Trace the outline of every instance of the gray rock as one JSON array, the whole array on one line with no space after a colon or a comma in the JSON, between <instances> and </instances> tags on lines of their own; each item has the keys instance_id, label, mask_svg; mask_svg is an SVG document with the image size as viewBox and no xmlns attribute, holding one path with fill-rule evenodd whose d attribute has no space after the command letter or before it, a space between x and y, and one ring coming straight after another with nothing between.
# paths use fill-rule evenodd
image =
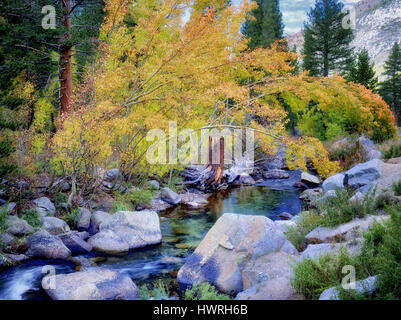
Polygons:
<instances>
[{"instance_id":1,"label":"gray rock","mask_svg":"<svg viewBox=\"0 0 401 320\"><path fill-rule=\"evenodd\" d=\"M55 275L55 279L56 289L47 289L47 286L44 288L47 294L54 300L131 300L139 298L139 290L129 276L120 274L119 272L112 270L100 268L95 268L68 274ZM50 282L48 276L43 279L42 283Z\"/></svg>"},{"instance_id":2,"label":"gray rock","mask_svg":"<svg viewBox=\"0 0 401 320\"><path fill-rule=\"evenodd\" d=\"M69 232L64 234L60 234L59 237L68 249L74 254L84 253L88 253L93 250L92 249L92 245L86 242L75 232Z\"/></svg>"},{"instance_id":3,"label":"gray rock","mask_svg":"<svg viewBox=\"0 0 401 320\"><path fill-rule=\"evenodd\" d=\"M241 173L241 174L238 179L238 183L241 185L255 185L256 183L254 179L247 173Z\"/></svg>"},{"instance_id":4,"label":"gray rock","mask_svg":"<svg viewBox=\"0 0 401 320\"><path fill-rule=\"evenodd\" d=\"M288 179L290 176L288 172L284 170L276 169L274 169L264 173L264 178L267 179Z\"/></svg>"},{"instance_id":5,"label":"gray rock","mask_svg":"<svg viewBox=\"0 0 401 320\"><path fill-rule=\"evenodd\" d=\"M301 179L301 181L306 183L309 184L315 185L319 185L321 181L320 178L306 172L302 172Z\"/></svg>"},{"instance_id":6,"label":"gray rock","mask_svg":"<svg viewBox=\"0 0 401 320\"><path fill-rule=\"evenodd\" d=\"M236 300L289 300L300 299L295 290L291 285L291 281L294 277L293 271L291 266L292 256L280 251L278 251L261 257L247 264L242 273L243 285L244 291L240 292L236 297Z\"/></svg>"},{"instance_id":7,"label":"gray rock","mask_svg":"<svg viewBox=\"0 0 401 320\"><path fill-rule=\"evenodd\" d=\"M90 225L91 221L91 216L92 216L91 212L87 209L80 207L78 210L78 216L77 229L81 231L85 231L89 230Z\"/></svg>"},{"instance_id":8,"label":"gray rock","mask_svg":"<svg viewBox=\"0 0 401 320\"><path fill-rule=\"evenodd\" d=\"M371 296L377 289L377 276L373 276L366 279L349 284L350 287L354 289L356 293L361 294L367 293ZM322 293L319 298L319 300L340 300L339 294L337 289L336 287L332 287L322 292ZM353 289L348 289L346 290L350 292Z\"/></svg>"},{"instance_id":9,"label":"gray rock","mask_svg":"<svg viewBox=\"0 0 401 320\"><path fill-rule=\"evenodd\" d=\"M87 242L92 246L93 250L104 253L109 254L118 254L128 252L130 248L128 243L118 234L111 230L105 230L98 233L91 237Z\"/></svg>"},{"instance_id":10,"label":"gray rock","mask_svg":"<svg viewBox=\"0 0 401 320\"><path fill-rule=\"evenodd\" d=\"M49 233L45 230L41 229L28 238L28 244L29 248L27 252L27 256L50 259L67 259L71 256L71 252L58 237Z\"/></svg>"},{"instance_id":11,"label":"gray rock","mask_svg":"<svg viewBox=\"0 0 401 320\"><path fill-rule=\"evenodd\" d=\"M107 182L115 182L121 175L120 170L116 168L109 170L105 173L104 180Z\"/></svg>"},{"instance_id":12,"label":"gray rock","mask_svg":"<svg viewBox=\"0 0 401 320\"><path fill-rule=\"evenodd\" d=\"M365 197L365 195L361 192L357 191L353 196L354 197L351 197L349 201L352 202L359 203L363 201Z\"/></svg>"},{"instance_id":13,"label":"gray rock","mask_svg":"<svg viewBox=\"0 0 401 320\"><path fill-rule=\"evenodd\" d=\"M148 182L149 187L154 190L159 190L160 188L160 183L156 180L152 180Z\"/></svg>"},{"instance_id":14,"label":"gray rock","mask_svg":"<svg viewBox=\"0 0 401 320\"><path fill-rule=\"evenodd\" d=\"M51 234L56 235L68 232L70 231L70 227L68 225L65 221L55 217L42 217L41 220L42 224L42 228L49 232Z\"/></svg>"},{"instance_id":15,"label":"gray rock","mask_svg":"<svg viewBox=\"0 0 401 320\"><path fill-rule=\"evenodd\" d=\"M297 225L297 223L291 220L278 220L276 221L275 222L276 226L284 233L289 232L287 231L291 228L295 228Z\"/></svg>"},{"instance_id":16,"label":"gray rock","mask_svg":"<svg viewBox=\"0 0 401 320\"><path fill-rule=\"evenodd\" d=\"M345 175L341 173L338 173L326 179L323 183L322 187L325 193L326 192L330 190L343 189L344 187L344 183Z\"/></svg>"},{"instance_id":17,"label":"gray rock","mask_svg":"<svg viewBox=\"0 0 401 320\"><path fill-rule=\"evenodd\" d=\"M16 206L16 203L12 202L10 203L6 203L0 207L0 212L4 210L6 207L7 214L9 214L13 212Z\"/></svg>"},{"instance_id":18,"label":"gray rock","mask_svg":"<svg viewBox=\"0 0 401 320\"><path fill-rule=\"evenodd\" d=\"M161 199L166 202L172 205L176 205L180 203L181 201L181 199L179 195L170 189L168 188L163 188L161 191Z\"/></svg>"},{"instance_id":19,"label":"gray rock","mask_svg":"<svg viewBox=\"0 0 401 320\"><path fill-rule=\"evenodd\" d=\"M302 192L302 193L299 198L304 201L313 201L318 198L321 194L322 193L322 189L321 188L318 188L314 189L308 189Z\"/></svg>"},{"instance_id":20,"label":"gray rock","mask_svg":"<svg viewBox=\"0 0 401 320\"><path fill-rule=\"evenodd\" d=\"M182 194L178 195L181 197L181 203L190 207L195 208L199 208L204 207L208 205L208 203L207 199L209 195L200 194L192 193L187 192L187 193Z\"/></svg>"},{"instance_id":21,"label":"gray rock","mask_svg":"<svg viewBox=\"0 0 401 320\"><path fill-rule=\"evenodd\" d=\"M40 215L43 216L49 215L54 216L55 212L56 214L56 209L54 205L50 200L50 199L46 197L43 197L33 200L34 204L39 208L37 210Z\"/></svg>"},{"instance_id":22,"label":"gray rock","mask_svg":"<svg viewBox=\"0 0 401 320\"><path fill-rule=\"evenodd\" d=\"M375 150L375 146L373 142L373 141L364 137L359 137L358 140L359 145L363 153L366 160L367 161L369 161L375 159L380 159L382 155L381 151Z\"/></svg>"},{"instance_id":23,"label":"gray rock","mask_svg":"<svg viewBox=\"0 0 401 320\"><path fill-rule=\"evenodd\" d=\"M9 233L5 232L0 234L0 246L2 245L6 247L7 246L13 243L16 239L16 237Z\"/></svg>"},{"instance_id":24,"label":"gray rock","mask_svg":"<svg viewBox=\"0 0 401 320\"><path fill-rule=\"evenodd\" d=\"M21 219L16 216L8 216L6 220L7 229L6 231L11 234L15 236L24 236L29 234L33 232L35 230L23 219Z\"/></svg>"},{"instance_id":25,"label":"gray rock","mask_svg":"<svg viewBox=\"0 0 401 320\"><path fill-rule=\"evenodd\" d=\"M322 243L320 244L313 244L308 246L301 254L297 259L297 263L301 262L305 259L317 259L321 256L326 254L337 255L341 249L346 249L351 254L356 254L360 252L361 247L360 243Z\"/></svg>"},{"instance_id":26,"label":"gray rock","mask_svg":"<svg viewBox=\"0 0 401 320\"><path fill-rule=\"evenodd\" d=\"M91 216L90 229L90 233L97 233L101 224L108 221L110 218L111 220L111 215L106 212L100 211L95 211Z\"/></svg>"},{"instance_id":27,"label":"gray rock","mask_svg":"<svg viewBox=\"0 0 401 320\"><path fill-rule=\"evenodd\" d=\"M246 263L256 258L279 250L291 254L297 254L295 247L288 241L283 233L276 225L273 221L263 216L257 216L233 214L224 214L209 231L195 251L187 260L183 267L179 270L178 277L179 286L183 290L197 282L209 282L214 285L221 291L228 294L234 294L243 291L242 275L242 271Z\"/></svg>"},{"instance_id":28,"label":"gray rock","mask_svg":"<svg viewBox=\"0 0 401 320\"><path fill-rule=\"evenodd\" d=\"M100 227L100 232L89 239L89 243L92 245L94 250L106 253L113 253L126 252L128 250L155 244L160 243L162 238L160 227L159 218L156 212L145 210L137 212L120 211L115 213L108 221L101 224Z\"/></svg>"},{"instance_id":29,"label":"gray rock","mask_svg":"<svg viewBox=\"0 0 401 320\"><path fill-rule=\"evenodd\" d=\"M348 185L352 187L357 188L370 184L376 180L381 177L381 166L383 163L380 159L375 159L365 163L359 164L355 166L346 172L348 176Z\"/></svg>"},{"instance_id":30,"label":"gray rock","mask_svg":"<svg viewBox=\"0 0 401 320\"><path fill-rule=\"evenodd\" d=\"M349 223L343 224L335 228L329 228L320 226L313 230L308 234L306 235L305 240L309 243L313 243L311 244L330 242L349 240L353 238L357 238L362 236L362 232L368 230L373 225L374 221L381 222L389 218L389 216L369 216L362 219L355 219Z\"/></svg>"}]
</instances>

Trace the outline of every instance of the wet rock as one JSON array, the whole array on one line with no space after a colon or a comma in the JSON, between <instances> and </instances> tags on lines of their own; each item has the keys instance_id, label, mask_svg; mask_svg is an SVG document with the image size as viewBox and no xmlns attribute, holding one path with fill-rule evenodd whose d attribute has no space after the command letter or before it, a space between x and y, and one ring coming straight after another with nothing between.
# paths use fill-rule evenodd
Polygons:
<instances>
[{"instance_id":1,"label":"wet rock","mask_svg":"<svg viewBox=\"0 0 401 320\"><path fill-rule=\"evenodd\" d=\"M290 264L294 258L286 253L280 251L263 256L257 259L253 262L247 264L242 273L243 285L244 291L240 292L236 297L236 300L288 300L301 299L292 286L290 281L294 278L293 270Z\"/></svg>"},{"instance_id":2,"label":"wet rock","mask_svg":"<svg viewBox=\"0 0 401 320\"><path fill-rule=\"evenodd\" d=\"M208 205L207 197L208 199L209 195L207 194L188 193L180 194L181 200L182 200L182 204L189 206L193 208L197 208L204 207Z\"/></svg>"},{"instance_id":3,"label":"wet rock","mask_svg":"<svg viewBox=\"0 0 401 320\"><path fill-rule=\"evenodd\" d=\"M77 229L81 231L86 231L89 229L91 221L91 216L92 216L91 212L87 209L80 207L78 210L78 216Z\"/></svg>"},{"instance_id":4,"label":"wet rock","mask_svg":"<svg viewBox=\"0 0 401 320\"><path fill-rule=\"evenodd\" d=\"M320 243L340 241L348 240L353 238L357 238L362 236L362 232L368 230L372 226L375 221L381 222L389 218L389 216L369 216L362 219L355 219L349 223L343 224L335 228L329 228L320 226L310 232L304 239L309 243L314 243L312 244Z\"/></svg>"},{"instance_id":5,"label":"wet rock","mask_svg":"<svg viewBox=\"0 0 401 320\"><path fill-rule=\"evenodd\" d=\"M161 191L161 199L169 204L174 205L178 205L181 201L181 197L175 192L168 188L163 188Z\"/></svg>"},{"instance_id":6,"label":"wet rock","mask_svg":"<svg viewBox=\"0 0 401 320\"><path fill-rule=\"evenodd\" d=\"M71 252L58 237L49 233L45 230L41 229L28 238L28 242L29 248L26 254L27 256L40 258L53 259L67 259L71 256Z\"/></svg>"},{"instance_id":7,"label":"wet rock","mask_svg":"<svg viewBox=\"0 0 401 320\"><path fill-rule=\"evenodd\" d=\"M91 237L88 241L88 243L93 246L93 250L104 253L109 254L117 254L124 253L129 251L129 244L117 234L111 230L105 230L98 233Z\"/></svg>"},{"instance_id":8,"label":"wet rock","mask_svg":"<svg viewBox=\"0 0 401 320\"><path fill-rule=\"evenodd\" d=\"M350 287L354 289L357 294L362 294L367 293L371 296L377 289L377 276L373 276L366 279L349 284ZM340 300L339 294L337 289L336 287L332 287L322 292L321 296L320 294L319 300ZM351 289L348 290L351 291Z\"/></svg>"},{"instance_id":9,"label":"wet rock","mask_svg":"<svg viewBox=\"0 0 401 320\"><path fill-rule=\"evenodd\" d=\"M54 205L50 200L50 199L46 197L43 197L33 200L33 203L37 206L37 210L39 214L43 217L44 216L50 216L48 215L54 216L55 212L56 214L56 209Z\"/></svg>"},{"instance_id":10,"label":"wet rock","mask_svg":"<svg viewBox=\"0 0 401 320\"><path fill-rule=\"evenodd\" d=\"M106 212L100 211L95 211L91 216L90 228L89 230L91 234L99 232L99 228L102 223L107 222L110 218L111 220L111 215Z\"/></svg>"},{"instance_id":11,"label":"wet rock","mask_svg":"<svg viewBox=\"0 0 401 320\"><path fill-rule=\"evenodd\" d=\"M287 212L283 212L279 214L279 218L283 220L291 220L293 217L294 216Z\"/></svg>"},{"instance_id":12,"label":"wet rock","mask_svg":"<svg viewBox=\"0 0 401 320\"><path fill-rule=\"evenodd\" d=\"M359 164L355 166L346 172L348 179L348 185L355 188L359 188L366 185L369 185L376 180L381 177L381 166L383 163L381 160L375 159L365 163Z\"/></svg>"},{"instance_id":13,"label":"wet rock","mask_svg":"<svg viewBox=\"0 0 401 320\"><path fill-rule=\"evenodd\" d=\"M341 173L338 173L326 179L323 183L322 187L325 193L326 192L330 190L343 189L344 187L344 183L345 175Z\"/></svg>"},{"instance_id":14,"label":"wet rock","mask_svg":"<svg viewBox=\"0 0 401 320\"><path fill-rule=\"evenodd\" d=\"M162 238L160 227L159 218L156 212L147 210L137 212L121 211L117 212L107 221L100 225L100 232L89 239L89 243L92 245L94 250L106 253L122 253L132 249L160 243Z\"/></svg>"},{"instance_id":15,"label":"wet rock","mask_svg":"<svg viewBox=\"0 0 401 320\"><path fill-rule=\"evenodd\" d=\"M293 186L298 189L303 190L309 189L309 186L308 186L300 181L295 183L294 184Z\"/></svg>"},{"instance_id":16,"label":"wet rock","mask_svg":"<svg viewBox=\"0 0 401 320\"><path fill-rule=\"evenodd\" d=\"M310 189L303 191L299 198L304 201L313 201L317 199L321 194L322 193L322 189L320 188L316 188L314 189Z\"/></svg>"},{"instance_id":17,"label":"wet rock","mask_svg":"<svg viewBox=\"0 0 401 320\"><path fill-rule=\"evenodd\" d=\"M321 182L320 178L306 172L302 172L301 179L301 181L309 185L319 185Z\"/></svg>"},{"instance_id":18,"label":"wet rock","mask_svg":"<svg viewBox=\"0 0 401 320\"><path fill-rule=\"evenodd\" d=\"M76 233L81 239L85 241L86 240L88 239L90 235L89 234L87 231L83 231L79 232L76 232Z\"/></svg>"},{"instance_id":19,"label":"wet rock","mask_svg":"<svg viewBox=\"0 0 401 320\"><path fill-rule=\"evenodd\" d=\"M60 234L59 237L68 249L74 254L84 253L88 253L93 250L92 249L92 245L86 242L75 232L68 232L70 233Z\"/></svg>"},{"instance_id":20,"label":"wet rock","mask_svg":"<svg viewBox=\"0 0 401 320\"><path fill-rule=\"evenodd\" d=\"M72 257L68 260L77 266L81 267L80 271L83 268L89 268L95 265L94 264L92 261L82 256L75 256L77 257Z\"/></svg>"},{"instance_id":21,"label":"wet rock","mask_svg":"<svg viewBox=\"0 0 401 320\"><path fill-rule=\"evenodd\" d=\"M228 294L234 294L243 291L242 276L242 271L246 263L263 255L281 250L287 253L296 254L297 250L286 238L273 221L263 216L257 216L233 214L224 214L218 220L180 270L178 274L178 282L181 289L183 290L197 282L209 282L217 287L219 290Z\"/></svg>"},{"instance_id":22,"label":"wet rock","mask_svg":"<svg viewBox=\"0 0 401 320\"><path fill-rule=\"evenodd\" d=\"M11 266L16 266L24 262L29 259L29 257L23 254L6 254L5 256Z\"/></svg>"},{"instance_id":23,"label":"wet rock","mask_svg":"<svg viewBox=\"0 0 401 320\"><path fill-rule=\"evenodd\" d=\"M240 185L255 185L256 183L254 179L247 173L241 173L241 174L238 179L239 186Z\"/></svg>"},{"instance_id":24,"label":"wet rock","mask_svg":"<svg viewBox=\"0 0 401 320\"><path fill-rule=\"evenodd\" d=\"M6 220L7 229L5 230L10 234L11 234L15 236L24 236L29 234L33 232L34 230L25 220L21 219L16 216L8 216Z\"/></svg>"},{"instance_id":25,"label":"wet rock","mask_svg":"<svg viewBox=\"0 0 401 320\"><path fill-rule=\"evenodd\" d=\"M172 205L164 201L157 197L153 199L152 199L150 203L150 209L156 212L162 212L172 207Z\"/></svg>"},{"instance_id":26,"label":"wet rock","mask_svg":"<svg viewBox=\"0 0 401 320\"><path fill-rule=\"evenodd\" d=\"M99 268L93 268L95 269L86 270L68 274L55 275L56 289L50 289L44 288L47 294L54 300L131 300L139 298L139 291L137 287L133 282L129 276L120 274L119 272L107 269ZM42 283L46 283L49 281L48 276L43 279Z\"/></svg>"},{"instance_id":27,"label":"wet rock","mask_svg":"<svg viewBox=\"0 0 401 320\"><path fill-rule=\"evenodd\" d=\"M49 232L51 234L56 235L68 232L70 231L70 227L68 225L65 221L58 218L52 217L44 217L40 219L42 223L42 228Z\"/></svg>"},{"instance_id":28,"label":"wet rock","mask_svg":"<svg viewBox=\"0 0 401 320\"><path fill-rule=\"evenodd\" d=\"M284 170L276 169L263 173L265 174L263 175L265 179L288 179L290 176L288 172Z\"/></svg>"}]
</instances>

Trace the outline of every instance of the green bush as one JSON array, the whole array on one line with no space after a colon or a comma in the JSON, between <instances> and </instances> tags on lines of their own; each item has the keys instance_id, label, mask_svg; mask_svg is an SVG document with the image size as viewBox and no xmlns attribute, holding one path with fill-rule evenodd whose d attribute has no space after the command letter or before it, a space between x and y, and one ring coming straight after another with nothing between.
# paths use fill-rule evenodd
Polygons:
<instances>
[{"instance_id":1,"label":"green bush","mask_svg":"<svg viewBox=\"0 0 401 320\"><path fill-rule=\"evenodd\" d=\"M67 198L66 195L60 192L56 192L54 195L54 201L56 205L56 206L60 206L61 203L65 203L67 202Z\"/></svg>"},{"instance_id":2,"label":"green bush","mask_svg":"<svg viewBox=\"0 0 401 320\"><path fill-rule=\"evenodd\" d=\"M322 220L322 217L318 215L315 211L305 211L300 214L301 219L299 223L298 223L296 227L290 227L286 235L287 239L296 247L298 251L303 251L305 248L305 236L314 229L319 226Z\"/></svg>"},{"instance_id":3,"label":"green bush","mask_svg":"<svg viewBox=\"0 0 401 320\"><path fill-rule=\"evenodd\" d=\"M401 179L400 181L393 183L393 186L392 187L394 192L396 196L401 196Z\"/></svg>"},{"instance_id":4,"label":"green bush","mask_svg":"<svg viewBox=\"0 0 401 320\"><path fill-rule=\"evenodd\" d=\"M392 208L387 208L391 215L391 219L383 223L375 223L368 231L364 233L364 241L359 255L351 255L344 249L337 255L329 255L321 256L318 260L306 259L299 263L293 266L294 272L294 277L292 284L297 291L308 298L317 299L324 290L333 287L338 287L339 294L341 299L354 299L358 300L367 299L386 299L397 300L401 299L401 206L396 206ZM344 265L351 265L355 267L357 280L361 280L374 275L378 275L377 290L373 296L369 296L365 293L360 295L353 291L346 291L341 288L340 285L343 278L342 269Z\"/></svg>"},{"instance_id":5,"label":"green bush","mask_svg":"<svg viewBox=\"0 0 401 320\"><path fill-rule=\"evenodd\" d=\"M198 282L196 282L192 287L192 288L186 290L184 296L184 300L230 300L230 297L224 294L221 294L217 292L216 288L207 282L202 283Z\"/></svg>"},{"instance_id":6,"label":"green bush","mask_svg":"<svg viewBox=\"0 0 401 320\"><path fill-rule=\"evenodd\" d=\"M4 231L6 228L6 221L8 214L7 210L8 208L8 204L7 202L0 210L0 232Z\"/></svg>"},{"instance_id":7,"label":"green bush","mask_svg":"<svg viewBox=\"0 0 401 320\"><path fill-rule=\"evenodd\" d=\"M308 258L297 264L293 265L294 275L294 279L292 280L292 284L296 291L309 299L318 299L322 292L326 289L340 285L344 276L343 271L343 267L347 265L351 265L356 267L358 271L358 263L357 259L349 254L347 248L341 248L337 255L326 254L321 256L316 260ZM366 278L364 273L357 272L358 277Z\"/></svg>"},{"instance_id":8,"label":"green bush","mask_svg":"<svg viewBox=\"0 0 401 320\"><path fill-rule=\"evenodd\" d=\"M349 201L355 192L349 189L336 189L336 197L331 197L317 203L319 212L323 214L324 212L324 218L321 223L322 226L332 227L349 222L356 218L362 218L368 215L376 214L376 202L375 198L376 190L367 193L362 201Z\"/></svg>"},{"instance_id":9,"label":"green bush","mask_svg":"<svg viewBox=\"0 0 401 320\"><path fill-rule=\"evenodd\" d=\"M386 160L393 158L401 157L401 143L399 144L392 144L389 149L385 150L383 153L383 158Z\"/></svg>"},{"instance_id":10,"label":"green bush","mask_svg":"<svg viewBox=\"0 0 401 320\"><path fill-rule=\"evenodd\" d=\"M14 172L17 168L18 167L14 164L10 164L8 161L7 163L7 158L13 153L15 152L15 149L12 144L10 140L6 139L0 141L0 177L2 177L10 174Z\"/></svg>"},{"instance_id":11,"label":"green bush","mask_svg":"<svg viewBox=\"0 0 401 320\"><path fill-rule=\"evenodd\" d=\"M113 207L112 212L123 211L130 211L134 210L137 205L149 205L153 195L152 191L147 189L136 189L132 190L128 193L123 194L119 193L114 193L115 201Z\"/></svg>"},{"instance_id":12,"label":"green bush","mask_svg":"<svg viewBox=\"0 0 401 320\"><path fill-rule=\"evenodd\" d=\"M36 209L27 209L22 212L22 218L30 224L33 228L37 228L41 226L40 216Z\"/></svg>"},{"instance_id":13,"label":"green bush","mask_svg":"<svg viewBox=\"0 0 401 320\"><path fill-rule=\"evenodd\" d=\"M61 217L71 228L75 227L78 221L78 209L74 208L68 211L62 216Z\"/></svg>"},{"instance_id":14,"label":"green bush","mask_svg":"<svg viewBox=\"0 0 401 320\"><path fill-rule=\"evenodd\" d=\"M167 286L163 281L159 280L153 283L153 289L149 289L147 285L144 285L140 287L140 296L141 300L151 300L149 299L156 300L168 300L169 296L169 294Z\"/></svg>"}]
</instances>

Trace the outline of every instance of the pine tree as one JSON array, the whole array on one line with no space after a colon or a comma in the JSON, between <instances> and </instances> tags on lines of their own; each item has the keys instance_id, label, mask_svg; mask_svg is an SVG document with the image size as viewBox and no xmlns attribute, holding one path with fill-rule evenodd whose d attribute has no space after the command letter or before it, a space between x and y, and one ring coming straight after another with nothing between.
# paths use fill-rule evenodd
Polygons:
<instances>
[{"instance_id":1,"label":"pine tree","mask_svg":"<svg viewBox=\"0 0 401 320\"><path fill-rule=\"evenodd\" d=\"M350 28L345 28L341 25L346 15L343 11L344 4L336 0L316 0L315 5L308 14L308 21L305 25L304 30L304 48L303 53L305 56L303 66L305 70L309 70L310 74L314 76L327 76L334 71L343 71L349 62L352 52L349 45L353 38L353 30Z\"/></svg>"},{"instance_id":2,"label":"pine tree","mask_svg":"<svg viewBox=\"0 0 401 320\"><path fill-rule=\"evenodd\" d=\"M365 87L374 91L376 90L378 83L378 78L374 69L374 63L371 63L368 51L365 48L358 53L357 58L353 59L349 67L349 71L346 73L345 77L348 81L361 84L365 86Z\"/></svg>"},{"instance_id":3,"label":"pine tree","mask_svg":"<svg viewBox=\"0 0 401 320\"><path fill-rule=\"evenodd\" d=\"M258 5L259 6L250 13L254 19L250 18L247 20L243 26L242 32L244 36L250 39L249 46L252 50L259 47L266 48L270 46L275 40L283 38L283 34L284 26L282 20L282 13L281 13L279 0L255 0Z\"/></svg>"},{"instance_id":4,"label":"pine tree","mask_svg":"<svg viewBox=\"0 0 401 320\"><path fill-rule=\"evenodd\" d=\"M401 115L401 53L401 49L399 43L395 43L393 47L389 57L385 64L384 69L385 70L384 74L387 78L381 84L380 88L380 92L386 102L390 105L392 109L398 125L400 125Z\"/></svg>"}]
</instances>

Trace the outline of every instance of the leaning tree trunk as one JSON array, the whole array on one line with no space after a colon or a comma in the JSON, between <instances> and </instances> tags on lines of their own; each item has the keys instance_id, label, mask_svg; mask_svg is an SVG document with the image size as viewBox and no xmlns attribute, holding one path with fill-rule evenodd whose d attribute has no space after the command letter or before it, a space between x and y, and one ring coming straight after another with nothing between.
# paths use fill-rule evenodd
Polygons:
<instances>
[{"instance_id":1,"label":"leaning tree trunk","mask_svg":"<svg viewBox=\"0 0 401 320\"><path fill-rule=\"evenodd\" d=\"M61 115L69 111L71 103L72 91L72 68L71 64L72 50L72 46L67 44L63 43L70 38L71 22L70 12L71 10L71 4L70 0L61 0L61 6L64 12L62 19L62 26L66 28L66 32L61 40L63 42L60 46L60 109Z\"/></svg>"}]
</instances>

